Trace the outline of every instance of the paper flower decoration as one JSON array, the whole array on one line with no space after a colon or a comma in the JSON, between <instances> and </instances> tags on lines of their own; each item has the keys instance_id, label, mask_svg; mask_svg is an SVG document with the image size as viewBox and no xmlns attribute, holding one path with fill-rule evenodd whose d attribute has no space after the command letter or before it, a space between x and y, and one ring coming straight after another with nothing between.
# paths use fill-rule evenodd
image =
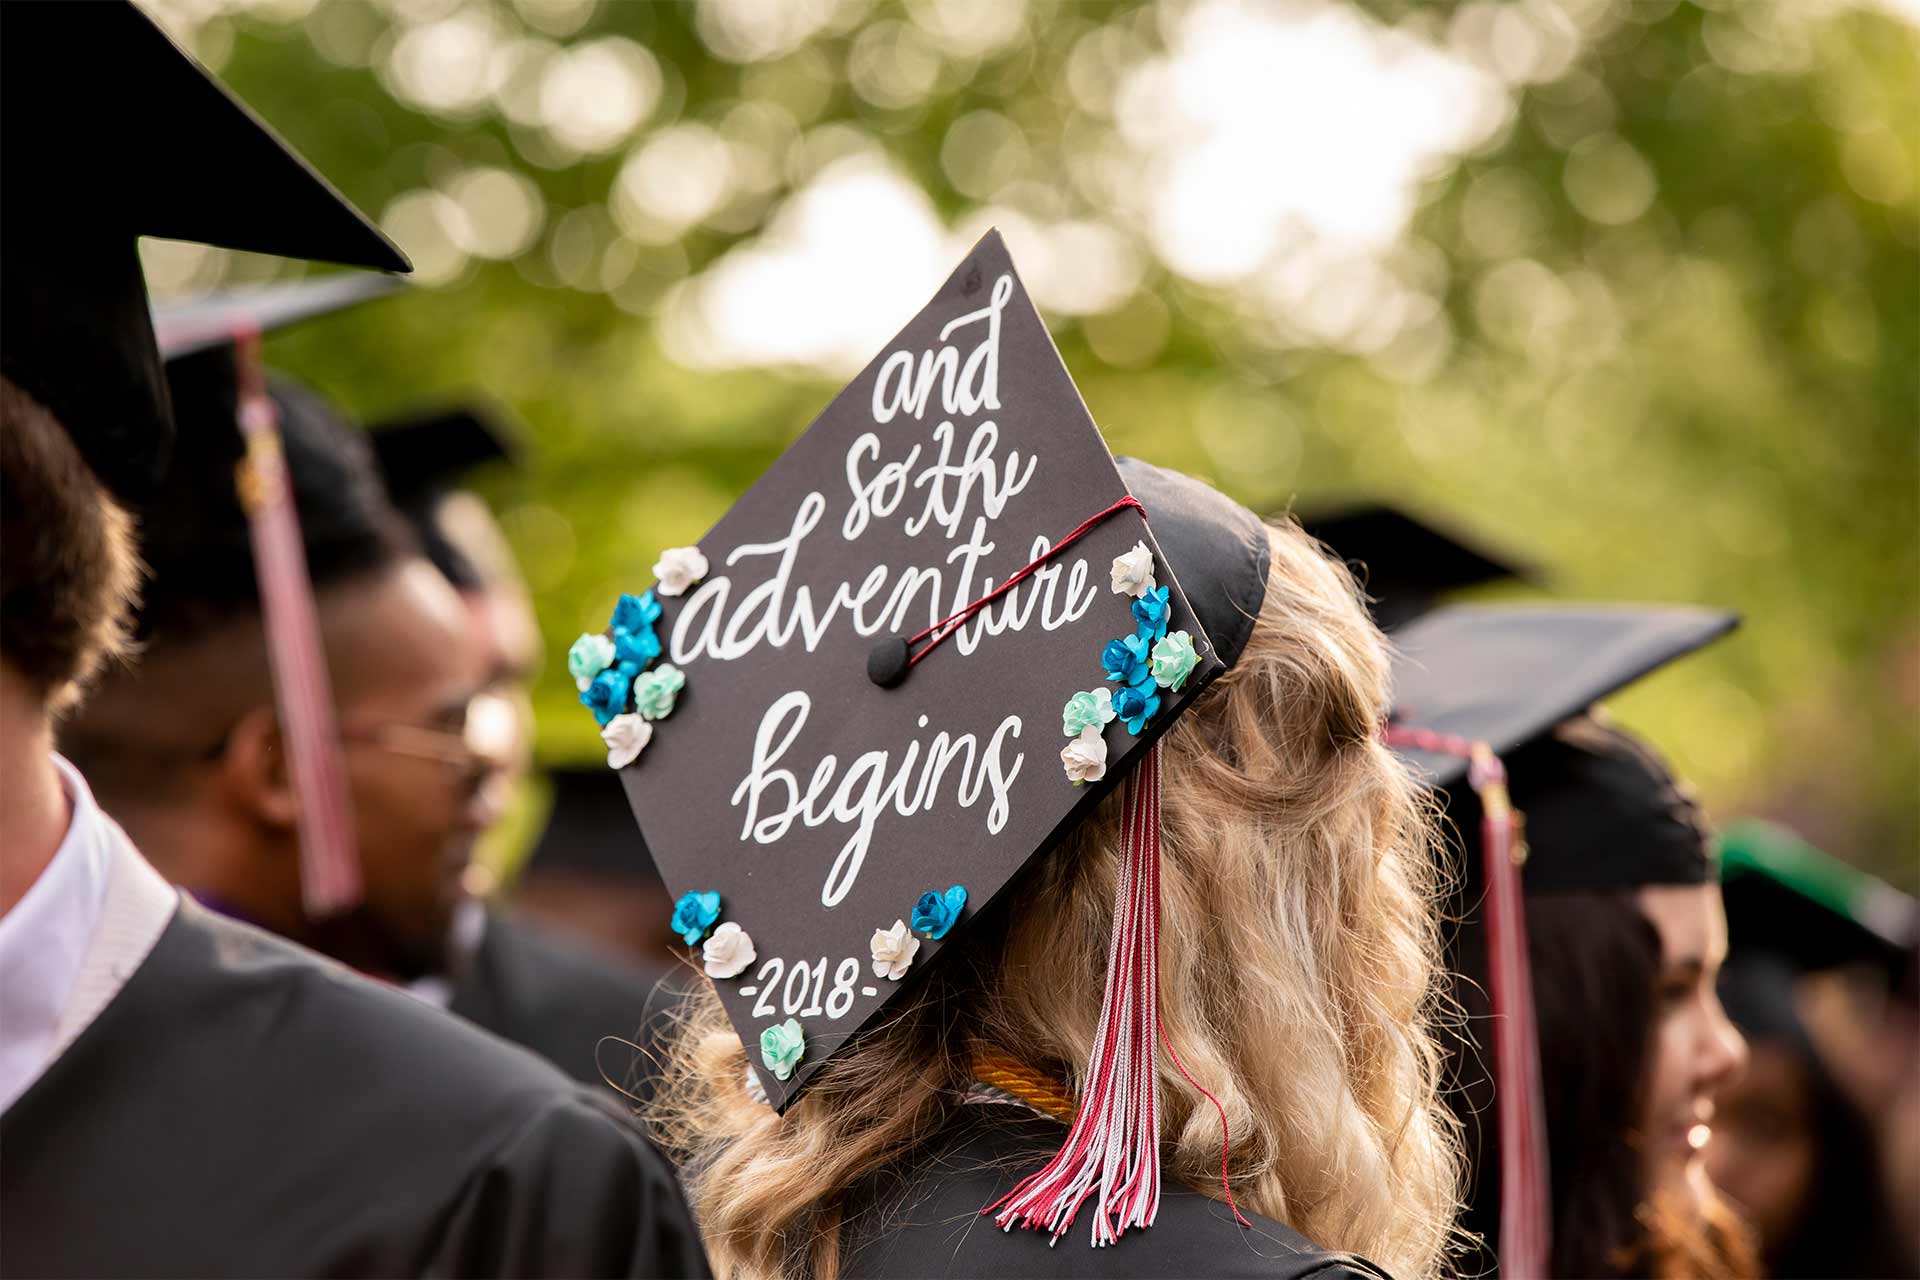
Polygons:
<instances>
[{"instance_id":1,"label":"paper flower decoration","mask_svg":"<svg viewBox=\"0 0 1920 1280\"><path fill-rule=\"evenodd\" d=\"M958 918L967 901L967 891L963 886L954 885L942 893L930 891L921 896L911 913L911 930L934 940L942 939Z\"/></svg>"},{"instance_id":2,"label":"paper flower decoration","mask_svg":"<svg viewBox=\"0 0 1920 1280\"><path fill-rule=\"evenodd\" d=\"M1153 683L1150 681L1123 689L1114 697L1114 706L1117 717L1124 723L1131 734L1139 737L1145 724L1160 708L1161 701Z\"/></svg>"},{"instance_id":3,"label":"paper flower decoration","mask_svg":"<svg viewBox=\"0 0 1920 1280\"><path fill-rule=\"evenodd\" d=\"M1104 687L1093 690L1075 693L1067 702L1063 712L1063 731L1066 736L1073 737L1088 729L1093 729L1096 733L1115 718L1111 691Z\"/></svg>"},{"instance_id":4,"label":"paper flower decoration","mask_svg":"<svg viewBox=\"0 0 1920 1280\"><path fill-rule=\"evenodd\" d=\"M890 929L876 929L871 937L870 947L874 975L897 981L906 973L920 946L920 940L913 936L904 921L897 920Z\"/></svg>"},{"instance_id":5,"label":"paper flower decoration","mask_svg":"<svg viewBox=\"0 0 1920 1280\"><path fill-rule=\"evenodd\" d=\"M704 971L711 978L723 979L737 976L756 959L756 951L752 940L737 923L730 921L719 925L703 944L702 954Z\"/></svg>"},{"instance_id":6,"label":"paper flower decoration","mask_svg":"<svg viewBox=\"0 0 1920 1280\"><path fill-rule=\"evenodd\" d=\"M1183 630L1170 633L1154 644L1149 665L1155 684L1170 691L1179 691L1197 663L1197 656L1189 633Z\"/></svg>"},{"instance_id":7,"label":"paper flower decoration","mask_svg":"<svg viewBox=\"0 0 1920 1280\"><path fill-rule=\"evenodd\" d=\"M805 1039L800 1023L792 1017L782 1023L766 1028L760 1036L761 1061L778 1079L784 1081L790 1078L804 1053Z\"/></svg>"},{"instance_id":8,"label":"paper flower decoration","mask_svg":"<svg viewBox=\"0 0 1920 1280\"><path fill-rule=\"evenodd\" d=\"M676 902L670 927L690 946L698 944L718 919L721 899L716 891L684 893Z\"/></svg>"},{"instance_id":9,"label":"paper flower decoration","mask_svg":"<svg viewBox=\"0 0 1920 1280\"><path fill-rule=\"evenodd\" d=\"M642 674L634 679L634 699L636 712L647 720L659 720L671 715L675 706L677 695L685 686L685 675L679 668L668 662Z\"/></svg>"},{"instance_id":10,"label":"paper flower decoration","mask_svg":"<svg viewBox=\"0 0 1920 1280\"><path fill-rule=\"evenodd\" d=\"M590 710L599 724L604 727L624 711L630 688L631 678L628 673L612 668L600 672L579 695L580 702Z\"/></svg>"},{"instance_id":11,"label":"paper flower decoration","mask_svg":"<svg viewBox=\"0 0 1920 1280\"><path fill-rule=\"evenodd\" d=\"M637 631L651 627L661 617L661 608L651 590L637 597L630 594L621 594L609 624L616 630Z\"/></svg>"},{"instance_id":12,"label":"paper flower decoration","mask_svg":"<svg viewBox=\"0 0 1920 1280\"><path fill-rule=\"evenodd\" d=\"M623 768L634 760L650 741L654 727L636 714L627 713L615 716L600 732L608 751L608 766L615 769Z\"/></svg>"},{"instance_id":13,"label":"paper flower decoration","mask_svg":"<svg viewBox=\"0 0 1920 1280\"><path fill-rule=\"evenodd\" d=\"M1061 752L1061 759L1068 778L1077 785L1104 778L1107 766L1108 752L1099 727L1088 727L1072 739Z\"/></svg>"},{"instance_id":14,"label":"paper flower decoration","mask_svg":"<svg viewBox=\"0 0 1920 1280\"><path fill-rule=\"evenodd\" d=\"M659 581L656 589L661 596L675 597L684 594L689 587L703 579L709 571L709 561L696 545L669 549L662 552L660 558L653 566L653 573Z\"/></svg>"},{"instance_id":15,"label":"paper flower decoration","mask_svg":"<svg viewBox=\"0 0 1920 1280\"><path fill-rule=\"evenodd\" d=\"M1144 592L1131 606L1131 611L1136 621L1136 633L1139 637L1150 640L1156 640L1166 635L1170 613L1169 588L1161 586Z\"/></svg>"},{"instance_id":16,"label":"paper flower decoration","mask_svg":"<svg viewBox=\"0 0 1920 1280\"><path fill-rule=\"evenodd\" d=\"M1150 652L1150 641L1138 635L1110 641L1103 650L1101 660L1108 680L1127 685L1137 684L1147 678Z\"/></svg>"},{"instance_id":17,"label":"paper flower decoration","mask_svg":"<svg viewBox=\"0 0 1920 1280\"><path fill-rule=\"evenodd\" d=\"M649 624L637 630L618 628L613 632L612 643L616 658L622 665L630 668L629 675L640 671L661 654L661 643L654 628Z\"/></svg>"},{"instance_id":18,"label":"paper flower decoration","mask_svg":"<svg viewBox=\"0 0 1920 1280\"><path fill-rule=\"evenodd\" d=\"M576 640L568 651L567 662L569 672L574 678L578 689L584 693L594 678L613 663L616 655L613 641L603 634L585 633Z\"/></svg>"},{"instance_id":19,"label":"paper flower decoration","mask_svg":"<svg viewBox=\"0 0 1920 1280\"><path fill-rule=\"evenodd\" d=\"M1144 541L1138 541L1131 550L1113 560L1111 567L1111 588L1117 593L1138 597L1155 588L1154 568L1152 556Z\"/></svg>"}]
</instances>

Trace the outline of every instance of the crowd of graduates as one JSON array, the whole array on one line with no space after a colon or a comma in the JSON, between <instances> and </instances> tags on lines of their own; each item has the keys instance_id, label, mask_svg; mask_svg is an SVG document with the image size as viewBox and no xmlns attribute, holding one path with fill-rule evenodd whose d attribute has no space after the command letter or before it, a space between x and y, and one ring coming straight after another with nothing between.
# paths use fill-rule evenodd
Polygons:
<instances>
[{"instance_id":1,"label":"crowd of graduates","mask_svg":"<svg viewBox=\"0 0 1920 1280\"><path fill-rule=\"evenodd\" d=\"M259 337L391 294L406 258L131 4L8 6L4 49L4 381L0 381L0 1275L1259 1276L1920 1276L1920 906L1766 822L1711 826L1662 755L1596 704L1737 625L1714 609L1453 605L1449 591L1534 570L1431 521L1389 510L1256 514L1176 470L1107 455L1096 431L1047 398L1072 391L1023 293L979 283L1015 274L986 240L902 338L992 312L1004 434L1074 480L1009 513L992 590L890 651L812 674L813 647L688 664L686 705L649 718L640 761L545 771L552 813L511 886L475 875L475 851L530 780L538 626L507 542L470 478L539 444L491 406L422 404L400 421L361 424L321 391L260 365ZM727 927L687 906L712 887L764 957L831 952L810 869L784 858L753 880L738 813L684 778L740 770L701 745L753 741L752 681L808 688L846 757L902 694L1000 709L1109 641L1104 621L1037 639L966 623L1071 547L1129 600L1140 660L1110 659L1103 718L1069 726L1068 783L1030 722L1022 783L1055 807L983 833L976 813L936 812L935 839L873 856L865 878L960 890L896 925L861 917L850 1029L808 1033L798 1060L760 1032L744 971L698 943ZM134 244L151 234L363 268L151 307ZM839 401L704 542L714 571L841 462ZM80 42L123 90L118 103L68 93ZM1019 638L1001 690L966 682L961 665ZM877 554L846 537L819 580L857 581ZM168 117L160 145L124 101Z\"/></svg>"}]
</instances>

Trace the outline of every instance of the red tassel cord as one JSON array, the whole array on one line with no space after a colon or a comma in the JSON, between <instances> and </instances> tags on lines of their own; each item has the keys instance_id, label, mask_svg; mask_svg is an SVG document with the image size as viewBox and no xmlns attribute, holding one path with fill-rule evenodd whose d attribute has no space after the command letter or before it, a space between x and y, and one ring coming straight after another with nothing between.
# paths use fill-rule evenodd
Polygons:
<instances>
[{"instance_id":1,"label":"red tassel cord","mask_svg":"<svg viewBox=\"0 0 1920 1280\"><path fill-rule=\"evenodd\" d=\"M1481 800L1483 867L1487 887L1485 909L1501 1175L1499 1270L1507 1280L1543 1280L1547 1275L1551 1244L1549 1171L1539 1058L1539 1047L1526 934L1521 869L1525 857L1518 818L1511 804L1503 765L1486 744L1419 729L1394 726L1386 729L1386 742L1469 759L1468 782Z\"/></svg>"},{"instance_id":2,"label":"red tassel cord","mask_svg":"<svg viewBox=\"0 0 1920 1280\"><path fill-rule=\"evenodd\" d=\"M362 887L334 709L308 569L281 448L275 411L266 387L257 332L235 332L239 419L247 451L237 470L236 483L249 523L279 715L298 806L303 902L308 917L317 919L347 909L361 901Z\"/></svg>"},{"instance_id":3,"label":"red tassel cord","mask_svg":"<svg viewBox=\"0 0 1920 1280\"><path fill-rule=\"evenodd\" d=\"M1096 1246L1115 1243L1127 1229L1152 1226L1160 1199L1159 1140L1160 1101L1155 1039L1161 1039L1181 1076L1194 1083L1177 1057L1158 1011L1157 986L1160 850L1160 759L1155 745L1127 782L1121 872L1116 888L1114 922L1102 1010L1080 1103L1064 1145L1048 1164L984 1210L1003 1228L1046 1229L1054 1242L1069 1229L1083 1204L1092 1197L1096 1210L1089 1239ZM1201 1089L1220 1113L1223 1132L1222 1178L1229 1206L1244 1225L1227 1180L1230 1151L1226 1146L1226 1119L1218 1101Z\"/></svg>"}]
</instances>

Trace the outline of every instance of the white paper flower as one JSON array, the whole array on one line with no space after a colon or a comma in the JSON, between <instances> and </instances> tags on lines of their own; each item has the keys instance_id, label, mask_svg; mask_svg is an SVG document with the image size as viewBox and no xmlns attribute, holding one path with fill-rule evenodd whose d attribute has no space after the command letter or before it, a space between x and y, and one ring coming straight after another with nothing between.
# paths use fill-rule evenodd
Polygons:
<instances>
[{"instance_id":1,"label":"white paper flower","mask_svg":"<svg viewBox=\"0 0 1920 1280\"><path fill-rule=\"evenodd\" d=\"M752 940L737 923L729 921L720 924L703 944L702 953L704 971L711 978L732 978L744 971L756 958L756 951Z\"/></svg>"},{"instance_id":2,"label":"white paper flower","mask_svg":"<svg viewBox=\"0 0 1920 1280\"><path fill-rule=\"evenodd\" d=\"M1137 597L1155 589L1154 566L1151 552L1143 541L1138 541L1130 551L1114 559L1111 566L1111 587L1114 592Z\"/></svg>"},{"instance_id":3,"label":"white paper flower","mask_svg":"<svg viewBox=\"0 0 1920 1280\"><path fill-rule=\"evenodd\" d=\"M619 769L632 762L649 742L653 732L653 725L637 714L628 713L615 716L601 731L602 738L607 747L609 768Z\"/></svg>"},{"instance_id":4,"label":"white paper flower","mask_svg":"<svg viewBox=\"0 0 1920 1280\"><path fill-rule=\"evenodd\" d=\"M870 947L875 975L897 981L906 973L920 946L920 940L911 933L905 921L898 919L890 929L876 929L871 937Z\"/></svg>"},{"instance_id":5,"label":"white paper flower","mask_svg":"<svg viewBox=\"0 0 1920 1280\"><path fill-rule=\"evenodd\" d=\"M1083 730L1067 744L1060 755L1069 779L1076 784L1101 780L1106 773L1108 753L1106 744L1098 727L1090 727Z\"/></svg>"},{"instance_id":6,"label":"white paper flower","mask_svg":"<svg viewBox=\"0 0 1920 1280\"><path fill-rule=\"evenodd\" d=\"M672 597L683 595L689 587L702 580L709 572L709 561L696 545L665 550L653 567L653 572L658 581L655 589L658 595Z\"/></svg>"}]
</instances>

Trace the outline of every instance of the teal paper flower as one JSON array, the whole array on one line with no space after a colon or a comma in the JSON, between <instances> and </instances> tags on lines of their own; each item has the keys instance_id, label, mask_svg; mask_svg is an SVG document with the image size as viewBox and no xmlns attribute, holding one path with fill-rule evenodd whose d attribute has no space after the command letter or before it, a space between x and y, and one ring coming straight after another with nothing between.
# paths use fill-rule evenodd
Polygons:
<instances>
[{"instance_id":1,"label":"teal paper flower","mask_svg":"<svg viewBox=\"0 0 1920 1280\"><path fill-rule=\"evenodd\" d=\"M766 1028L760 1036L760 1049L762 1062L777 1079L784 1081L790 1078L804 1054L805 1039L801 1024L792 1017L783 1022Z\"/></svg>"},{"instance_id":2,"label":"teal paper flower","mask_svg":"<svg viewBox=\"0 0 1920 1280\"><path fill-rule=\"evenodd\" d=\"M599 673L579 695L580 702L590 710L602 728L625 710L630 684L630 675L616 668L610 668Z\"/></svg>"},{"instance_id":3,"label":"teal paper flower","mask_svg":"<svg viewBox=\"0 0 1920 1280\"><path fill-rule=\"evenodd\" d=\"M615 646L613 641L603 634L585 633L576 640L568 651L567 662L569 672L574 678L579 689L584 691L596 676L615 661Z\"/></svg>"},{"instance_id":4,"label":"teal paper flower","mask_svg":"<svg viewBox=\"0 0 1920 1280\"><path fill-rule=\"evenodd\" d=\"M653 625L649 624L637 629L614 628L612 642L616 656L623 665L632 666L635 671L643 669L661 653L661 645Z\"/></svg>"},{"instance_id":5,"label":"teal paper flower","mask_svg":"<svg viewBox=\"0 0 1920 1280\"><path fill-rule=\"evenodd\" d=\"M690 946L698 945L719 918L721 897L717 892L687 892L676 901L670 927Z\"/></svg>"},{"instance_id":6,"label":"teal paper flower","mask_svg":"<svg viewBox=\"0 0 1920 1280\"><path fill-rule=\"evenodd\" d=\"M1075 693L1066 703L1063 713L1063 731L1066 737L1076 737L1085 729L1100 729L1115 718L1111 690L1102 687L1094 690Z\"/></svg>"},{"instance_id":7,"label":"teal paper flower","mask_svg":"<svg viewBox=\"0 0 1920 1280\"><path fill-rule=\"evenodd\" d=\"M1123 722L1130 733L1137 737L1141 734L1144 723L1160 710L1161 701L1153 683L1149 680L1139 685L1130 686L1119 691L1113 700L1115 713Z\"/></svg>"},{"instance_id":8,"label":"teal paper flower","mask_svg":"<svg viewBox=\"0 0 1920 1280\"><path fill-rule=\"evenodd\" d=\"M914 907L911 917L911 931L935 940L943 938L957 920L967 900L967 891L963 886L954 885L942 893L930 891L922 895Z\"/></svg>"},{"instance_id":9,"label":"teal paper flower","mask_svg":"<svg viewBox=\"0 0 1920 1280\"><path fill-rule=\"evenodd\" d=\"M1149 664L1154 682L1160 687L1173 691L1179 691L1197 663L1197 655L1189 633L1183 630L1170 633L1154 644Z\"/></svg>"},{"instance_id":10,"label":"teal paper flower","mask_svg":"<svg viewBox=\"0 0 1920 1280\"><path fill-rule=\"evenodd\" d=\"M1144 594L1133 602L1131 611L1136 621L1136 632L1138 636L1150 640L1158 640L1166 635L1170 613L1169 587L1161 586Z\"/></svg>"},{"instance_id":11,"label":"teal paper flower","mask_svg":"<svg viewBox=\"0 0 1920 1280\"><path fill-rule=\"evenodd\" d=\"M636 677L634 681L635 711L646 720L659 720L671 715L675 707L677 695L685 686L685 674L673 664L665 663Z\"/></svg>"}]
</instances>

